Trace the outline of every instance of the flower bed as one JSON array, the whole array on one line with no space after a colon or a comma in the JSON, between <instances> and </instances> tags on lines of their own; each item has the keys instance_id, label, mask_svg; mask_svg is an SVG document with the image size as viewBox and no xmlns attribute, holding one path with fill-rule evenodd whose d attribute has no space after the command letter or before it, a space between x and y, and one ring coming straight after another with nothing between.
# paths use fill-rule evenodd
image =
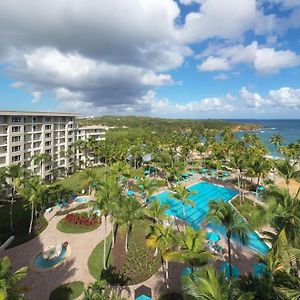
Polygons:
<instances>
[{"instance_id":1,"label":"flower bed","mask_svg":"<svg viewBox=\"0 0 300 300\"><path fill-rule=\"evenodd\" d=\"M83 233L94 230L99 227L101 223L101 219L98 217L94 215L90 216L88 213L84 212L80 213L70 213L63 218L57 225L57 229L63 232L68 233Z\"/></svg>"}]
</instances>

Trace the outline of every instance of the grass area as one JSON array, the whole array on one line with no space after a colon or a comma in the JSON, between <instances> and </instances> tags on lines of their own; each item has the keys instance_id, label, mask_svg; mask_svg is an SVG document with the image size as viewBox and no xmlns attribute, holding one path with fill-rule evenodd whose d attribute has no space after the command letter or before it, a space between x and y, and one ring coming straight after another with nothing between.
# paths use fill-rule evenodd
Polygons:
<instances>
[{"instance_id":1,"label":"grass area","mask_svg":"<svg viewBox=\"0 0 300 300\"><path fill-rule=\"evenodd\" d=\"M94 230L98 228L101 224L94 224L89 226L81 225L74 225L67 222L65 221L67 220L63 219L58 222L57 227L58 230L65 233L77 234L89 232Z\"/></svg>"},{"instance_id":2,"label":"grass area","mask_svg":"<svg viewBox=\"0 0 300 300\"><path fill-rule=\"evenodd\" d=\"M60 286L52 291L50 295L49 300L64 300L75 299L79 297L83 292L84 288L84 283L80 281L75 281Z\"/></svg>"},{"instance_id":3,"label":"grass area","mask_svg":"<svg viewBox=\"0 0 300 300\"><path fill-rule=\"evenodd\" d=\"M55 183L59 183L65 188L73 190L74 193L81 193L82 188L83 189L87 189L87 181L81 178L81 176L84 171L77 171L68 177L67 177L55 182ZM103 166L98 166L93 168L97 175L100 179L104 175L105 169Z\"/></svg>"},{"instance_id":4,"label":"grass area","mask_svg":"<svg viewBox=\"0 0 300 300\"><path fill-rule=\"evenodd\" d=\"M128 279L128 284L136 284L144 281L151 277L161 266L161 260L160 255L153 257L154 250L147 248L146 243L145 237L147 233L149 222L147 221L139 221L133 225L133 228L130 237L129 243L128 254L125 262L120 272L123 276L123 277Z\"/></svg>"},{"instance_id":5,"label":"grass area","mask_svg":"<svg viewBox=\"0 0 300 300\"><path fill-rule=\"evenodd\" d=\"M20 199L17 199L13 206L13 215L14 233L11 233L10 228L10 217L9 213L10 209L10 204L6 204L0 208L0 244L4 243L11 235L15 235L15 238L13 242L9 247L13 247L26 242L30 240L38 235L46 228L48 224L45 218L41 216L36 219L34 219L34 223L32 231L29 236L28 232L30 220L30 210L25 204L24 200Z\"/></svg>"},{"instance_id":6,"label":"grass area","mask_svg":"<svg viewBox=\"0 0 300 300\"><path fill-rule=\"evenodd\" d=\"M88 261L88 266L89 272L95 279L99 279L101 273L103 269L103 253L104 241L101 241L94 249L90 255ZM107 239L107 245L106 243L107 249L107 255L106 253L107 259L107 266L111 266L112 262L112 255L111 246L112 238L111 234L110 234Z\"/></svg>"}]
</instances>

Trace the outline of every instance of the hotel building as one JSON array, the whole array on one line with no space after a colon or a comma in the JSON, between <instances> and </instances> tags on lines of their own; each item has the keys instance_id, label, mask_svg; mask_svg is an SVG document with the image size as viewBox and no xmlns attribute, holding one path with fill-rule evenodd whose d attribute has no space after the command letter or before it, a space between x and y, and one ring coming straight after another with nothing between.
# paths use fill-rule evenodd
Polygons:
<instances>
[{"instance_id":1,"label":"hotel building","mask_svg":"<svg viewBox=\"0 0 300 300\"><path fill-rule=\"evenodd\" d=\"M46 180L50 180L52 176L50 170L54 168L64 167L66 170L70 170L72 162L76 157L64 157L63 152L68 150L73 144L76 138L76 127L75 114L71 113L30 112L12 111L0 111L0 167L5 167L13 163L20 163L25 165L26 167ZM35 164L31 157L42 153L48 153L51 157L51 162L43 164L42 169L39 164Z\"/></svg>"}]
</instances>

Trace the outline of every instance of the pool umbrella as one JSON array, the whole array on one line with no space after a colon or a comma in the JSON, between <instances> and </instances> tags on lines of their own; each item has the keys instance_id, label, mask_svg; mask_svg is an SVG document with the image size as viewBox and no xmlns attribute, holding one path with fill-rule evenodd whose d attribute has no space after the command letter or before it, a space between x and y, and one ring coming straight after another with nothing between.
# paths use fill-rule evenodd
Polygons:
<instances>
[{"instance_id":1,"label":"pool umbrella","mask_svg":"<svg viewBox=\"0 0 300 300\"><path fill-rule=\"evenodd\" d=\"M266 265L263 263L258 263L254 265L252 274L253 274L254 277L258 277L258 278L262 277L266 270Z\"/></svg>"},{"instance_id":2,"label":"pool umbrella","mask_svg":"<svg viewBox=\"0 0 300 300\"><path fill-rule=\"evenodd\" d=\"M208 240L215 242L218 242L220 239L220 235L218 233L212 232L208 232L206 236Z\"/></svg>"},{"instance_id":3,"label":"pool umbrella","mask_svg":"<svg viewBox=\"0 0 300 300\"><path fill-rule=\"evenodd\" d=\"M262 186L258 186L257 189L259 191L263 191L265 188Z\"/></svg>"},{"instance_id":4,"label":"pool umbrella","mask_svg":"<svg viewBox=\"0 0 300 300\"><path fill-rule=\"evenodd\" d=\"M152 289L147 286L143 285L139 287L135 290L134 300L152 300Z\"/></svg>"},{"instance_id":5,"label":"pool umbrella","mask_svg":"<svg viewBox=\"0 0 300 300\"><path fill-rule=\"evenodd\" d=\"M128 196L132 196L136 193L134 191L130 190L128 190L127 194Z\"/></svg>"},{"instance_id":6,"label":"pool umbrella","mask_svg":"<svg viewBox=\"0 0 300 300\"><path fill-rule=\"evenodd\" d=\"M188 267L185 268L180 272L180 276L190 275L192 273L192 269Z\"/></svg>"},{"instance_id":7,"label":"pool umbrella","mask_svg":"<svg viewBox=\"0 0 300 300\"><path fill-rule=\"evenodd\" d=\"M230 268L229 263L226 262L226 263L221 264L220 271L225 274L225 277L228 278L230 277ZM237 278L239 275L239 271L237 267L233 265L232 266L232 274L233 278Z\"/></svg>"}]
</instances>

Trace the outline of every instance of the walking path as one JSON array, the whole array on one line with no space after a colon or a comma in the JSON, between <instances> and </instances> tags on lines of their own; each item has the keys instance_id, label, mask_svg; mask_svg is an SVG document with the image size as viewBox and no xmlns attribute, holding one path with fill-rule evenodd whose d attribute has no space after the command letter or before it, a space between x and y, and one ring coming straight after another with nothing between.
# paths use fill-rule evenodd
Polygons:
<instances>
[{"instance_id":1,"label":"walking path","mask_svg":"<svg viewBox=\"0 0 300 300\"><path fill-rule=\"evenodd\" d=\"M34 300L48 300L52 290L65 283L78 280L82 281L86 284L96 281L89 273L87 264L89 255L98 243L104 239L104 231L103 224L97 229L88 233L76 234L62 233L56 229L57 223L65 216L56 216L51 219L47 227L40 235L26 243L4 251L2 255L10 257L13 265L14 270L30 264L35 255L44 249L54 244L68 242L70 251L70 255L65 260L62 265L59 266L55 269L43 272L35 272L29 269L28 274L23 282L25 286L29 286L30 290L27 294L27 299ZM109 223L108 225L107 232L109 233L111 229Z\"/></svg>"}]
</instances>

